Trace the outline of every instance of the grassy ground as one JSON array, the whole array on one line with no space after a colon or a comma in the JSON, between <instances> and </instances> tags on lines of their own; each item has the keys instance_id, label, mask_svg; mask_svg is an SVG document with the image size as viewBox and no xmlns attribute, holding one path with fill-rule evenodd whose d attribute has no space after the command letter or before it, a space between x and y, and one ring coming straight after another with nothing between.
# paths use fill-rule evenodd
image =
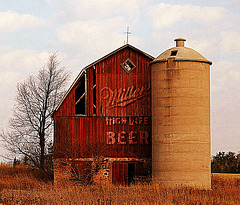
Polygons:
<instances>
[{"instance_id":1,"label":"grassy ground","mask_svg":"<svg viewBox=\"0 0 240 205\"><path fill-rule=\"evenodd\" d=\"M39 173L23 166L14 167L7 165L0 165L0 204L35 204L39 205L44 204L168 204L220 204L240 204L240 180L239 175L213 174L212 179L212 190L202 190L185 187L172 189L164 187L160 185L144 184L146 185L139 184L128 187L120 186L90 186L70 185L54 186L49 182L42 181Z\"/></svg>"},{"instance_id":2,"label":"grassy ground","mask_svg":"<svg viewBox=\"0 0 240 205\"><path fill-rule=\"evenodd\" d=\"M212 176L215 177L220 177L226 179L240 179L240 174L236 174L226 173L213 173Z\"/></svg>"}]
</instances>

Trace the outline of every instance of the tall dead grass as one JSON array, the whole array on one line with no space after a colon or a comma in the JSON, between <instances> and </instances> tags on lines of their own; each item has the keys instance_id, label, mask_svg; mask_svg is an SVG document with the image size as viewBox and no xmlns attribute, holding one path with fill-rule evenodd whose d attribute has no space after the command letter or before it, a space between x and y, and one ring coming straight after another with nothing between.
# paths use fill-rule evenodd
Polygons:
<instances>
[{"instance_id":1,"label":"tall dead grass","mask_svg":"<svg viewBox=\"0 0 240 205\"><path fill-rule=\"evenodd\" d=\"M14 166L6 164L0 164L0 191L4 189L20 190L25 189L29 189L36 188L41 186L46 185L46 180L44 180L45 175L38 170L37 169L33 169L22 164Z\"/></svg>"},{"instance_id":2,"label":"tall dead grass","mask_svg":"<svg viewBox=\"0 0 240 205\"><path fill-rule=\"evenodd\" d=\"M240 196L239 192L240 188L240 178L234 177L221 177L221 175L213 175L212 180L212 190L206 190L194 189L189 187L173 188L168 188L158 184L139 184L128 187L122 186L101 185L89 186L82 186L75 184L67 184L59 186L54 186L50 183L43 182L35 177L31 170L26 169L19 167L17 176L10 167L6 168L4 172L0 167L0 183L5 184L0 193L0 203L5 204L36 204L40 205L45 204L164 204L220 204L240 204ZM5 178L9 178L10 176L15 177L7 183L2 181ZM20 182L25 180L25 185Z\"/></svg>"}]
</instances>

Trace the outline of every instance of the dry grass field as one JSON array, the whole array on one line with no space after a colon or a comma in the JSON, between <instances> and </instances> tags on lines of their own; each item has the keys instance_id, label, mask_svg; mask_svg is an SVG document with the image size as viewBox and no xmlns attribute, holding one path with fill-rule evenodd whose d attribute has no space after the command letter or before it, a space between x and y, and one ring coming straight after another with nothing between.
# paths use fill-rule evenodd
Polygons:
<instances>
[{"instance_id":1,"label":"dry grass field","mask_svg":"<svg viewBox=\"0 0 240 205\"><path fill-rule=\"evenodd\" d=\"M37 172L29 168L22 166L13 167L8 165L0 165L0 204L34 204L38 205L47 204L114 204L185 204L217 204L221 205L226 204L240 204L240 179L239 175L213 174L212 179L212 190L202 190L185 187L170 189L160 185L142 184L133 185L129 187L121 186L103 186L99 185L91 186L70 185L54 186L49 182L45 182L41 180L42 176Z\"/></svg>"}]
</instances>

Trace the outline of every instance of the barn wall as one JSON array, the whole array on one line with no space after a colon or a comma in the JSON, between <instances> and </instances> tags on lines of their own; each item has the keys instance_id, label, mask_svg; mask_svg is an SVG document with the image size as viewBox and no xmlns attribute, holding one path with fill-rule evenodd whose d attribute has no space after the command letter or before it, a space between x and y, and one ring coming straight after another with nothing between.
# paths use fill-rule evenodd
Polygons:
<instances>
[{"instance_id":1,"label":"barn wall","mask_svg":"<svg viewBox=\"0 0 240 205\"><path fill-rule=\"evenodd\" d=\"M114 183L129 184L128 168L129 169L128 163L134 163L136 176L146 176L150 169L149 160L152 154L151 135L151 87L150 89L151 76L149 62L153 59L129 47L127 47L114 54L98 62L93 66L87 68L86 73L82 74L86 76L86 115L75 115L75 90L78 85L78 81L71 89L59 108L54 115L55 126L54 147L55 158L62 159L75 159L79 165L76 166L82 167L82 159L88 160L91 164L94 156L103 156L110 161L111 172L107 178ZM137 67L128 74L120 65L129 58L132 62ZM93 74L95 68L96 70L96 116L93 112ZM148 160L147 168L144 169L143 160Z\"/></svg>"},{"instance_id":2,"label":"barn wall","mask_svg":"<svg viewBox=\"0 0 240 205\"><path fill-rule=\"evenodd\" d=\"M97 115L99 116L103 115L104 116L151 116L151 104L150 97L151 93L150 88L150 69L149 64L150 60L145 56L129 48L120 51L115 55L111 56L103 61L96 65L97 71L97 95L98 99L97 110ZM136 66L134 70L127 74L120 64L124 62L129 57ZM129 98L128 102L124 103L124 98Z\"/></svg>"},{"instance_id":3,"label":"barn wall","mask_svg":"<svg viewBox=\"0 0 240 205\"><path fill-rule=\"evenodd\" d=\"M56 128L55 131L55 152L56 156L61 158L68 157L72 158L91 157L94 155L99 155L107 157L126 157L147 158L151 158L151 123L149 117L89 117L63 117L55 119Z\"/></svg>"},{"instance_id":4,"label":"barn wall","mask_svg":"<svg viewBox=\"0 0 240 205\"><path fill-rule=\"evenodd\" d=\"M115 54L99 62L95 65L96 71L96 87L97 109L97 116L151 116L151 94L150 85L151 77L149 63L152 59L128 47ZM70 91L58 110L53 116L75 116L75 90L77 82L71 91ZM87 68L86 77L87 82L86 115L89 116L93 116L93 92L92 88L93 84L93 67ZM137 66L132 72L128 73L120 66L127 58L130 58L132 62ZM123 99L130 99L124 105ZM113 97L108 97L106 96L111 93Z\"/></svg>"}]
</instances>

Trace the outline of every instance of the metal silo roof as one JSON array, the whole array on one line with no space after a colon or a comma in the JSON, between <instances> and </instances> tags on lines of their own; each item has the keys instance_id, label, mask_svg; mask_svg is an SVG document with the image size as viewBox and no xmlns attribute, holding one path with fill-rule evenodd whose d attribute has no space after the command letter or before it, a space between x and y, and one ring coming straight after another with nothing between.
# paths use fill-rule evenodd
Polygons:
<instances>
[{"instance_id":1,"label":"metal silo roof","mask_svg":"<svg viewBox=\"0 0 240 205\"><path fill-rule=\"evenodd\" d=\"M174 60L179 61L192 61L203 62L207 63L212 64L212 62L208 60L202 55L193 49L186 47L184 47L184 43L185 39L181 38L177 38L179 39L175 39L177 45L174 47L167 50L160 54L157 58L152 61L152 63L155 63L161 61L165 61L170 58L174 58Z\"/></svg>"}]
</instances>

